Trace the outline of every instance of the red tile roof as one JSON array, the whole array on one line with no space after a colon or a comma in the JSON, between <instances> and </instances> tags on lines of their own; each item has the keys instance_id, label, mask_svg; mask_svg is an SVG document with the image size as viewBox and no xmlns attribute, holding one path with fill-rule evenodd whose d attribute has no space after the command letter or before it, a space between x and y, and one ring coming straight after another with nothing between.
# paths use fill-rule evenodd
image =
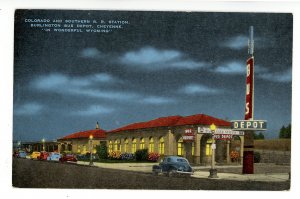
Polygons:
<instances>
[{"instance_id":1,"label":"red tile roof","mask_svg":"<svg viewBox=\"0 0 300 199\"><path fill-rule=\"evenodd\" d=\"M230 126L231 124L230 122L210 116L203 114L196 114L198 115L194 115L183 117L177 122L175 126L186 125L199 125L197 124L206 125L210 125L213 123L217 126Z\"/></svg>"},{"instance_id":2,"label":"red tile roof","mask_svg":"<svg viewBox=\"0 0 300 199\"><path fill-rule=\"evenodd\" d=\"M184 117L179 115L175 116L163 117L148 121L144 122L135 123L131 124L109 131L109 133L118 132L128 130L132 130L149 128L158 127L172 126L191 125L209 125L213 123L217 126L224 126L228 127L230 126L230 122L220 119L216 118L203 114L198 114L196 115L186 116Z\"/></svg>"},{"instance_id":3,"label":"red tile roof","mask_svg":"<svg viewBox=\"0 0 300 199\"><path fill-rule=\"evenodd\" d=\"M116 129L109 131L112 132L116 132L128 130L143 129L148 128L159 127L172 126L183 116L170 116L168 117L163 117L152 120L146 122L142 122L130 124L126 126Z\"/></svg>"},{"instance_id":4,"label":"red tile roof","mask_svg":"<svg viewBox=\"0 0 300 199\"><path fill-rule=\"evenodd\" d=\"M93 135L93 138L106 138L106 134L104 133L107 131L100 129L92 129L94 130L90 130L78 132L68 135L59 139L63 140L70 139L75 139L84 138L88 139L90 135Z\"/></svg>"}]
</instances>

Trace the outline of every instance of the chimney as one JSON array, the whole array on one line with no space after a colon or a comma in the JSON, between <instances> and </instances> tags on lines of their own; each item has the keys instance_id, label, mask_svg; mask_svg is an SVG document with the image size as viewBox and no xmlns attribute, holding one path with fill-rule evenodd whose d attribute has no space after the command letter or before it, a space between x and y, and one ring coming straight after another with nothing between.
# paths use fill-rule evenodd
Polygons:
<instances>
[{"instance_id":1,"label":"chimney","mask_svg":"<svg viewBox=\"0 0 300 199\"><path fill-rule=\"evenodd\" d=\"M96 129L100 129L99 124L97 121L96 125Z\"/></svg>"}]
</instances>

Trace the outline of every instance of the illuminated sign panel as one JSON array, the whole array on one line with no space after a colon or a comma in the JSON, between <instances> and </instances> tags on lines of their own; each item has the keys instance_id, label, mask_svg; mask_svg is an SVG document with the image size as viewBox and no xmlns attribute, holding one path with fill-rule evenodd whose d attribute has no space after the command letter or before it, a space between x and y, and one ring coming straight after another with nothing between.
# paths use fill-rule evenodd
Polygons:
<instances>
[{"instance_id":1,"label":"illuminated sign panel","mask_svg":"<svg viewBox=\"0 0 300 199\"><path fill-rule=\"evenodd\" d=\"M244 135L244 132L242 131L233 131L232 129L218 128L217 128L214 133L215 135L218 134L222 134L237 135ZM198 127L198 133L201 134L210 134L211 132L211 130L209 128L205 127Z\"/></svg>"},{"instance_id":2,"label":"illuminated sign panel","mask_svg":"<svg viewBox=\"0 0 300 199\"><path fill-rule=\"evenodd\" d=\"M245 113L245 120L249 120L253 119L253 111L254 107L253 103L254 97L254 57L252 57L247 60L247 69L246 86L246 96Z\"/></svg>"},{"instance_id":3,"label":"illuminated sign panel","mask_svg":"<svg viewBox=\"0 0 300 199\"><path fill-rule=\"evenodd\" d=\"M194 141L195 137L195 135L192 129L186 129L185 132L186 133L182 136L183 140L183 141L187 142L192 141Z\"/></svg>"},{"instance_id":4,"label":"illuminated sign panel","mask_svg":"<svg viewBox=\"0 0 300 199\"><path fill-rule=\"evenodd\" d=\"M253 130L256 131L263 131L267 129L267 121L265 120L235 120L231 121L231 127L235 132L235 130L240 131L240 130L245 131Z\"/></svg>"}]
</instances>

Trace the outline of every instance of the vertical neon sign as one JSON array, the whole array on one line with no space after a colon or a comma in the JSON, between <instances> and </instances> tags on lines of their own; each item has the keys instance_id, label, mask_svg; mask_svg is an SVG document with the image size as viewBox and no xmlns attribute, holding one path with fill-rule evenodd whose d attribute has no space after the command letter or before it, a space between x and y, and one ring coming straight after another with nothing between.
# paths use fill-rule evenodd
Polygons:
<instances>
[{"instance_id":1,"label":"vertical neon sign","mask_svg":"<svg viewBox=\"0 0 300 199\"><path fill-rule=\"evenodd\" d=\"M246 95L245 114L245 120L252 120L253 118L254 112L253 114L254 106L254 55L253 57L254 51L254 47L253 30L253 26L250 26L249 33L250 39L249 37L248 48L248 54L252 55L251 56L247 61L247 68L246 87Z\"/></svg>"},{"instance_id":2,"label":"vertical neon sign","mask_svg":"<svg viewBox=\"0 0 300 199\"><path fill-rule=\"evenodd\" d=\"M251 120L253 119L254 97L254 58L253 56L247 60L247 69L246 86L246 97L245 114L245 120Z\"/></svg>"}]
</instances>

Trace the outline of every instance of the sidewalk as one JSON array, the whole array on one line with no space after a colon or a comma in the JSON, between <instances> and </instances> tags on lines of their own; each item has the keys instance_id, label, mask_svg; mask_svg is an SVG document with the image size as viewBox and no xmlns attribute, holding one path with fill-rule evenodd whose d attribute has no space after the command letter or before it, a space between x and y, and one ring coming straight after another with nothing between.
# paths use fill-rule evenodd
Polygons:
<instances>
[{"instance_id":1,"label":"sidewalk","mask_svg":"<svg viewBox=\"0 0 300 199\"><path fill-rule=\"evenodd\" d=\"M135 171L140 172L152 173L152 166L156 163L104 163L94 162L93 165L102 168L116 169L121 170ZM89 162L79 161L78 160L77 164L85 165L89 165Z\"/></svg>"},{"instance_id":2,"label":"sidewalk","mask_svg":"<svg viewBox=\"0 0 300 199\"><path fill-rule=\"evenodd\" d=\"M228 180L247 181L255 181L274 182L279 182L288 181L289 179L289 174L287 173L279 173L259 174L242 174L224 173L218 173L218 178L213 178L213 180ZM193 176L193 177L198 178L208 178L209 172L205 171L196 171Z\"/></svg>"},{"instance_id":3,"label":"sidewalk","mask_svg":"<svg viewBox=\"0 0 300 199\"><path fill-rule=\"evenodd\" d=\"M248 181L253 181L276 182L281 182L288 181L289 179L289 174L287 173L277 173L243 174L239 174L226 172L219 173L218 171L218 178L209 178L212 180L225 180ZM104 163L94 162L94 166L102 168L116 169L121 170L133 171L147 173L152 173L152 166L156 163ZM197 178L199 178L208 179L209 173L209 167L207 166L195 166L193 167L195 171L192 177ZM225 165L223 166L216 166L217 169L223 170L235 168L241 168L241 165ZM78 161L77 164L85 165L89 165L89 162Z\"/></svg>"}]
</instances>

